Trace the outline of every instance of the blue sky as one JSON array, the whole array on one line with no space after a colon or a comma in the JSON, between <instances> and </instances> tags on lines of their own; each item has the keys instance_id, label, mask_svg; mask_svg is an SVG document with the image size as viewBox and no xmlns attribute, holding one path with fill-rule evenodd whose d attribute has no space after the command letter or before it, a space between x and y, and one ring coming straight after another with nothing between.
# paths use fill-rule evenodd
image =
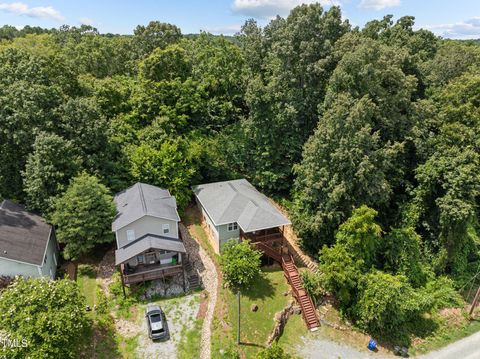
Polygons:
<instances>
[{"instance_id":1,"label":"blue sky","mask_svg":"<svg viewBox=\"0 0 480 359\"><path fill-rule=\"evenodd\" d=\"M150 0L34 0L8 1L0 0L0 25L8 24L20 27L27 25L47 27L58 27L63 24L76 25L83 23L95 26L103 33L107 32L129 34L139 24L146 24L151 20L173 23L180 27L183 33L196 33L203 30L215 33L234 34L247 18L256 18L262 26L277 14L283 16L287 15L290 9L301 3L316 2L307 0L186 0L182 1ZM349 19L352 24L361 26L369 20L381 18L386 14L392 14L397 18L404 15L415 15L417 26L427 28L439 35L450 38L480 38L480 0L317 0L326 7L335 4L341 7L345 18Z\"/></svg>"}]
</instances>

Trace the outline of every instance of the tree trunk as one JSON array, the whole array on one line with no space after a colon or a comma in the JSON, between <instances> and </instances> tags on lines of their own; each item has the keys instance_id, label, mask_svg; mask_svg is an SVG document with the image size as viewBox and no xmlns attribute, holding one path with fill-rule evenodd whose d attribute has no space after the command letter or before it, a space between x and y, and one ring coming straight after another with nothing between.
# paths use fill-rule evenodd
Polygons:
<instances>
[{"instance_id":1,"label":"tree trunk","mask_svg":"<svg viewBox=\"0 0 480 359\"><path fill-rule=\"evenodd\" d=\"M240 344L240 310L241 312L240 305L240 291L237 292L238 311L238 315L237 330L237 344Z\"/></svg>"}]
</instances>

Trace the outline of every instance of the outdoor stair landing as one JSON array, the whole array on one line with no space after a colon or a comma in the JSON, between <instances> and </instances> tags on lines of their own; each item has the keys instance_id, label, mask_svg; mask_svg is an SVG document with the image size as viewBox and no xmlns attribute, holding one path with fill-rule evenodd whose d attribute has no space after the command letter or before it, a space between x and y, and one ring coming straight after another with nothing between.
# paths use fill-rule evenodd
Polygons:
<instances>
[{"instance_id":1,"label":"outdoor stair landing","mask_svg":"<svg viewBox=\"0 0 480 359\"><path fill-rule=\"evenodd\" d=\"M276 250L264 243L260 242L252 243L257 249L261 251L266 255L272 258L281 264L285 277L292 288L294 296L299 304L301 308L302 315L307 327L311 331L317 331L320 325L312 300L302 285L298 269L295 264L291 255L280 255Z\"/></svg>"}]
</instances>

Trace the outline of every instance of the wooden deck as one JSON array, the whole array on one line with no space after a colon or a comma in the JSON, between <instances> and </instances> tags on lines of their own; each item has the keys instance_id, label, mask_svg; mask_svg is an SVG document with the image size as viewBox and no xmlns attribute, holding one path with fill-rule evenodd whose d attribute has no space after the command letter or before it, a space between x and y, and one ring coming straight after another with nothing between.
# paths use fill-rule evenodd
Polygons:
<instances>
[{"instance_id":1,"label":"wooden deck","mask_svg":"<svg viewBox=\"0 0 480 359\"><path fill-rule=\"evenodd\" d=\"M284 272L284 276L292 288L294 296L302 310L302 315L308 329L312 331L318 330L320 324L316 314L315 308L312 300L302 285L298 269L295 264L291 255L289 254L284 254L276 250L263 241L259 241L251 244L268 256L279 262Z\"/></svg>"},{"instance_id":2,"label":"wooden deck","mask_svg":"<svg viewBox=\"0 0 480 359\"><path fill-rule=\"evenodd\" d=\"M166 266L155 265L151 266L144 266L137 269L134 273L128 274L124 274L124 266L123 263L120 267L123 278L124 284L131 284L145 281L150 280L160 279L177 274L183 273L183 265L181 264Z\"/></svg>"}]
</instances>

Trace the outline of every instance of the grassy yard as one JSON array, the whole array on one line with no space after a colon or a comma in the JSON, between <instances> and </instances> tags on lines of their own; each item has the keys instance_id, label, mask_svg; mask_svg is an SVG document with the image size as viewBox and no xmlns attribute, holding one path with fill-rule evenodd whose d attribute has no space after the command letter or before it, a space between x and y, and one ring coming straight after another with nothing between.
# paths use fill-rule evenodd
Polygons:
<instances>
[{"instance_id":1,"label":"grassy yard","mask_svg":"<svg viewBox=\"0 0 480 359\"><path fill-rule=\"evenodd\" d=\"M283 271L276 266L262 269L262 274L247 293L243 293L241 297L241 343L237 349L236 342L237 314L237 296L227 289L221 289L217 303L216 314L212 327L212 358L224 358L227 351L233 349L238 350L243 357L249 358L265 347L266 342L274 324L273 320L275 313L281 311L288 303L290 296L283 295L289 288L283 276ZM254 303L259 307L255 313L250 309Z\"/></svg>"},{"instance_id":2,"label":"grassy yard","mask_svg":"<svg viewBox=\"0 0 480 359\"><path fill-rule=\"evenodd\" d=\"M108 303L103 291L96 279L96 272L95 263L81 264L78 266L77 283L86 300L87 305L92 309L89 313L92 323L91 327L86 330L83 346L82 357L86 357L102 359L119 358L135 359L136 357L134 353L137 343L137 337L126 338L120 335L116 332Z\"/></svg>"},{"instance_id":3,"label":"grassy yard","mask_svg":"<svg viewBox=\"0 0 480 359\"><path fill-rule=\"evenodd\" d=\"M94 266L87 264L82 264L78 266L77 277L77 283L79 286L83 295L85 296L87 304L92 308L96 303L97 284L96 281L96 274Z\"/></svg>"}]
</instances>

